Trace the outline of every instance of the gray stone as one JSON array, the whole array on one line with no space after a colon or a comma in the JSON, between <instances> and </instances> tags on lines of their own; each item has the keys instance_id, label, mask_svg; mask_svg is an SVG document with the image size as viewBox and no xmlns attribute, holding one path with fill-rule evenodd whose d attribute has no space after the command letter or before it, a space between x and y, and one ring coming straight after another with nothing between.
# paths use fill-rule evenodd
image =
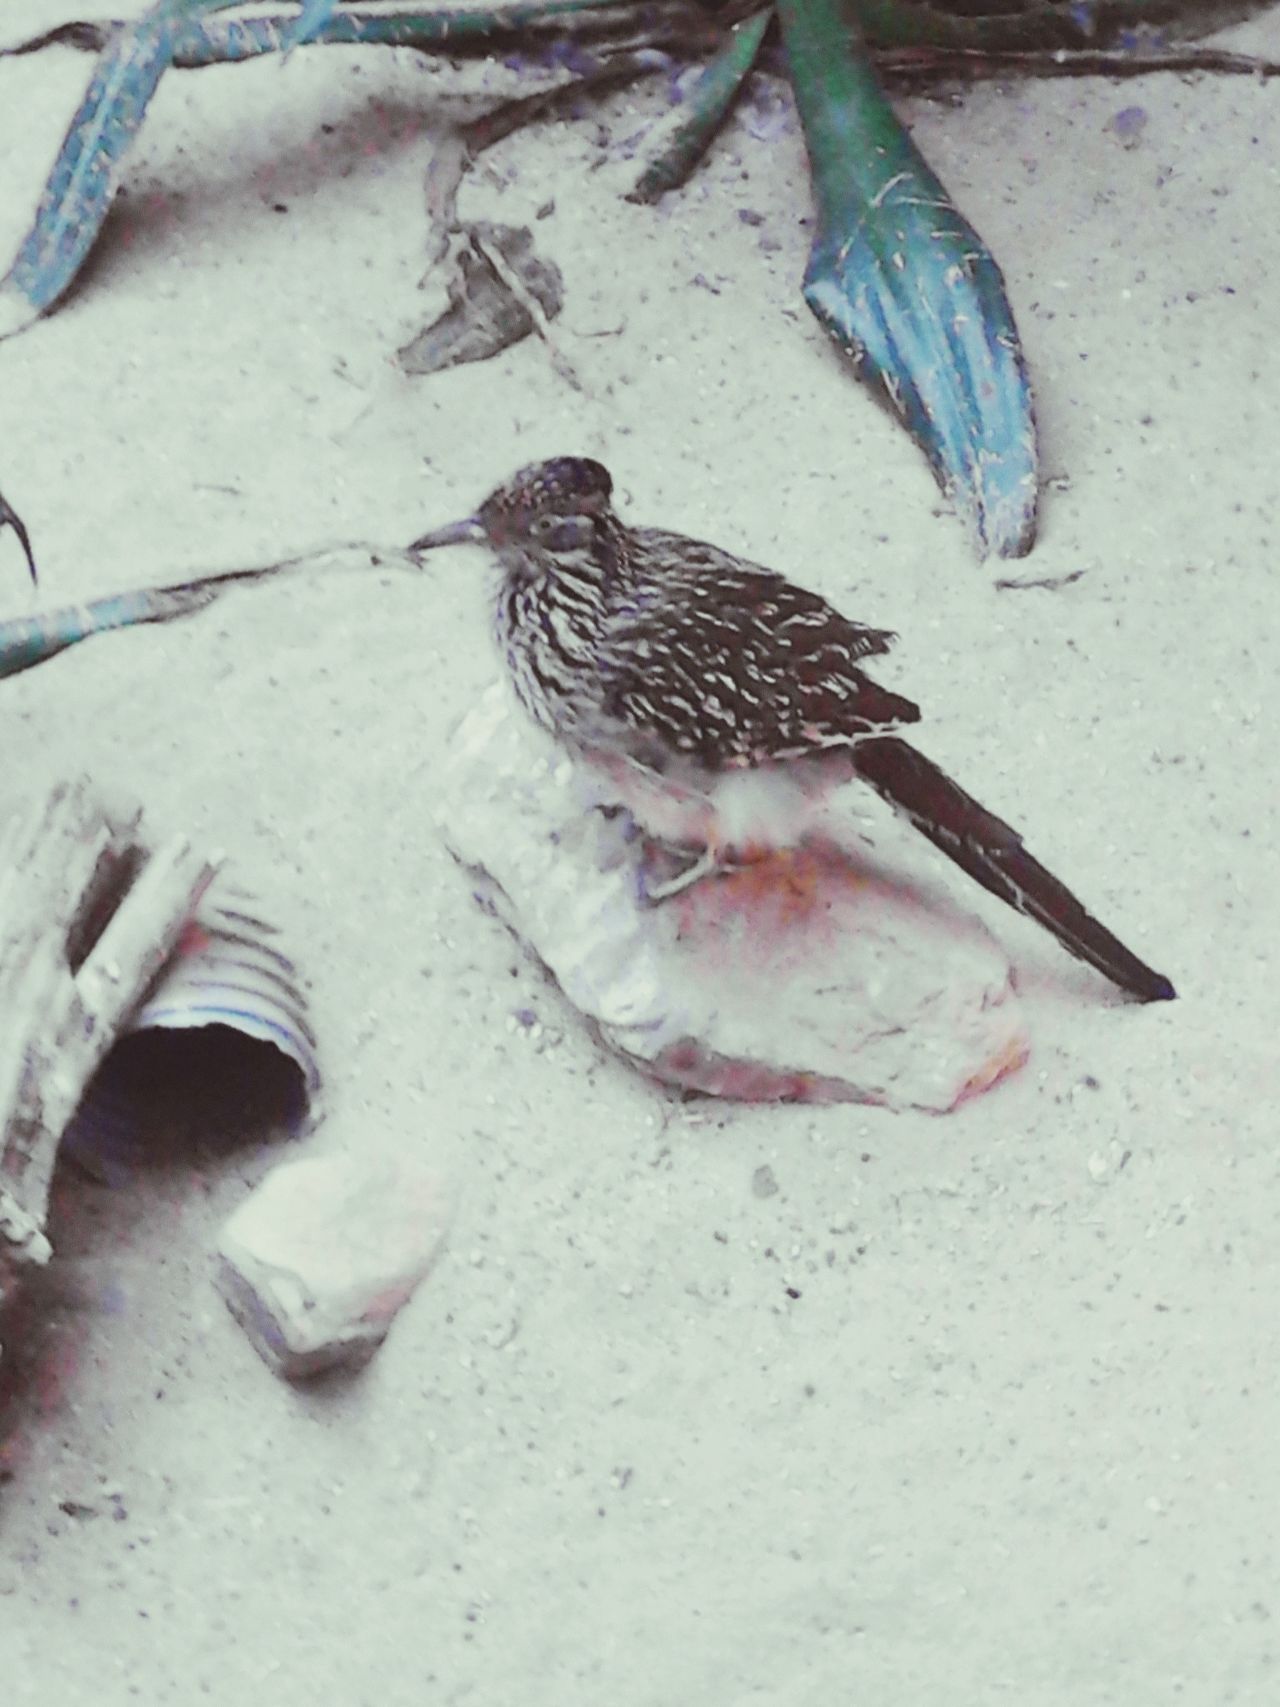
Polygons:
<instances>
[{"instance_id":1,"label":"gray stone","mask_svg":"<svg viewBox=\"0 0 1280 1707\"><path fill-rule=\"evenodd\" d=\"M338 1365L364 1362L381 1342L395 1317L429 1269L443 1241L450 1215L449 1194L438 1172L416 1158L408 1144L402 1152L384 1146L374 1153L317 1153L278 1166L226 1222L218 1243L218 1283L229 1305L259 1352L274 1369L292 1379L303 1378Z\"/></svg>"},{"instance_id":2,"label":"gray stone","mask_svg":"<svg viewBox=\"0 0 1280 1707\"><path fill-rule=\"evenodd\" d=\"M778 1193L779 1187L772 1168L767 1164L763 1164L754 1171L752 1182L753 1193L757 1198L766 1199Z\"/></svg>"},{"instance_id":3,"label":"gray stone","mask_svg":"<svg viewBox=\"0 0 1280 1707\"><path fill-rule=\"evenodd\" d=\"M957 907L912 843L920 839L885 813L875 832L877 857L859 820L868 792L854 787L830 815L829 838L702 881L657 906L644 902L644 844L625 814L603 813L591 778L525 717L503 684L496 684L457 729L441 784L436 818L448 846L476 875L481 895L502 916L611 1047L665 1083L741 1100L860 1101L945 1112L1023 1062L1028 1046L1007 962L984 925Z\"/></svg>"}]
</instances>

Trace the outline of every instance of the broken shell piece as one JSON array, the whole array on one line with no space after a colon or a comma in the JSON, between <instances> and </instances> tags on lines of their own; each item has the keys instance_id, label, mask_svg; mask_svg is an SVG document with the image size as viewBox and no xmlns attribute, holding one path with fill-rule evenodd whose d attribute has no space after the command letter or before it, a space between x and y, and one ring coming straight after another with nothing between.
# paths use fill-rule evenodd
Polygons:
<instances>
[{"instance_id":1,"label":"broken shell piece","mask_svg":"<svg viewBox=\"0 0 1280 1707\"><path fill-rule=\"evenodd\" d=\"M218 1122L308 1129L320 1120L321 1079L314 1035L294 964L268 939L276 932L239 893L217 881L181 935L177 947L92 1085L65 1139L67 1151L88 1172L111 1183L133 1171L145 1147L145 1112L161 1088L186 1102L193 1120L203 1104L206 1127ZM241 1135L223 1131L223 1139Z\"/></svg>"},{"instance_id":2,"label":"broken shell piece","mask_svg":"<svg viewBox=\"0 0 1280 1707\"><path fill-rule=\"evenodd\" d=\"M595 811L584 774L522 715L501 684L485 695L457 730L442 780L436 815L448 847L478 875L478 888L610 1046L665 1083L740 1100L862 1101L943 1112L992 1084L1025 1060L1028 1045L1007 961L981 923L950 900L906 849L900 866L893 819L876 831L887 851L871 855L854 822L836 841L776 854L735 874L706 878L658 905L645 905L644 841L628 831L627 814Z\"/></svg>"},{"instance_id":3,"label":"broken shell piece","mask_svg":"<svg viewBox=\"0 0 1280 1707\"><path fill-rule=\"evenodd\" d=\"M372 1354L436 1257L450 1220L449 1194L440 1174L407 1151L315 1154L277 1167L225 1224L218 1245L218 1284L232 1311L265 1361L289 1379L304 1378L341 1364L360 1364Z\"/></svg>"}]
</instances>

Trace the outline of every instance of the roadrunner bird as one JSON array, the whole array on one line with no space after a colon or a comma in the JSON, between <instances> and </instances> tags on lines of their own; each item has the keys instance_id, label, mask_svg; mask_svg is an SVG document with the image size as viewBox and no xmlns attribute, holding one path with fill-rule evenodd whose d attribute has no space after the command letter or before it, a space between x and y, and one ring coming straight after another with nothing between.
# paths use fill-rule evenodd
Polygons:
<instances>
[{"instance_id":1,"label":"roadrunner bird","mask_svg":"<svg viewBox=\"0 0 1280 1707\"><path fill-rule=\"evenodd\" d=\"M411 552L466 542L487 544L502 566L495 611L497 641L526 712L606 782L610 801L626 806L651 838L701 854L675 884L648 892L656 900L731 862L733 852L797 844L824 793L855 776L864 780L980 885L1051 932L1064 947L1141 1000L1172 999L1173 985L1137 958L1027 852L1018 833L984 808L896 732L921 718L917 705L880 685L861 668L862 661L887 652L895 636L848 620L819 596L712 545L659 529L627 527L611 507L611 474L591 458L562 457L523 468L488 497L474 516L420 537Z\"/></svg>"}]
</instances>

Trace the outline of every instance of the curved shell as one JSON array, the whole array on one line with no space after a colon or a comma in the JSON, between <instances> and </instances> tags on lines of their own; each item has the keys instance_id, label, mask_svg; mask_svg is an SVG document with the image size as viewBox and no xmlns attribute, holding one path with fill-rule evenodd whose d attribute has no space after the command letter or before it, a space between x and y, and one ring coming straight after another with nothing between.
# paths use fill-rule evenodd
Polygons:
<instances>
[{"instance_id":1,"label":"curved shell","mask_svg":"<svg viewBox=\"0 0 1280 1707\"><path fill-rule=\"evenodd\" d=\"M226 895L222 885L214 885L149 996L125 1029L125 1035L157 1029L188 1029L220 1024L279 1050L298 1067L310 1107L310 1124L316 1121L321 1083L315 1039L294 963L269 941L276 928L240 905L240 896Z\"/></svg>"},{"instance_id":2,"label":"curved shell","mask_svg":"<svg viewBox=\"0 0 1280 1707\"><path fill-rule=\"evenodd\" d=\"M150 1128L168 1122L184 1132L215 1132L220 1142L238 1142L257 1128L310 1131L321 1118L322 1083L316 1040L296 966L274 941L277 929L257 914L252 899L220 878L214 882L146 998L135 1011L94 1080L64 1138L64 1149L90 1173L110 1183L127 1178L150 1148Z\"/></svg>"}]
</instances>

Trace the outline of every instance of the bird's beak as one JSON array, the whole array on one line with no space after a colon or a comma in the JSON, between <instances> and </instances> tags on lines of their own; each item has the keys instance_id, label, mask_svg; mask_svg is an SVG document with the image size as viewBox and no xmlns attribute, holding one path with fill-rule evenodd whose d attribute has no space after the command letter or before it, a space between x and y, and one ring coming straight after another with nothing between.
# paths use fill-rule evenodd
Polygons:
<instances>
[{"instance_id":1,"label":"bird's beak","mask_svg":"<svg viewBox=\"0 0 1280 1707\"><path fill-rule=\"evenodd\" d=\"M446 546L469 543L482 543L486 537L486 532L478 517L471 516L420 536L407 548L409 553L415 554Z\"/></svg>"}]
</instances>

